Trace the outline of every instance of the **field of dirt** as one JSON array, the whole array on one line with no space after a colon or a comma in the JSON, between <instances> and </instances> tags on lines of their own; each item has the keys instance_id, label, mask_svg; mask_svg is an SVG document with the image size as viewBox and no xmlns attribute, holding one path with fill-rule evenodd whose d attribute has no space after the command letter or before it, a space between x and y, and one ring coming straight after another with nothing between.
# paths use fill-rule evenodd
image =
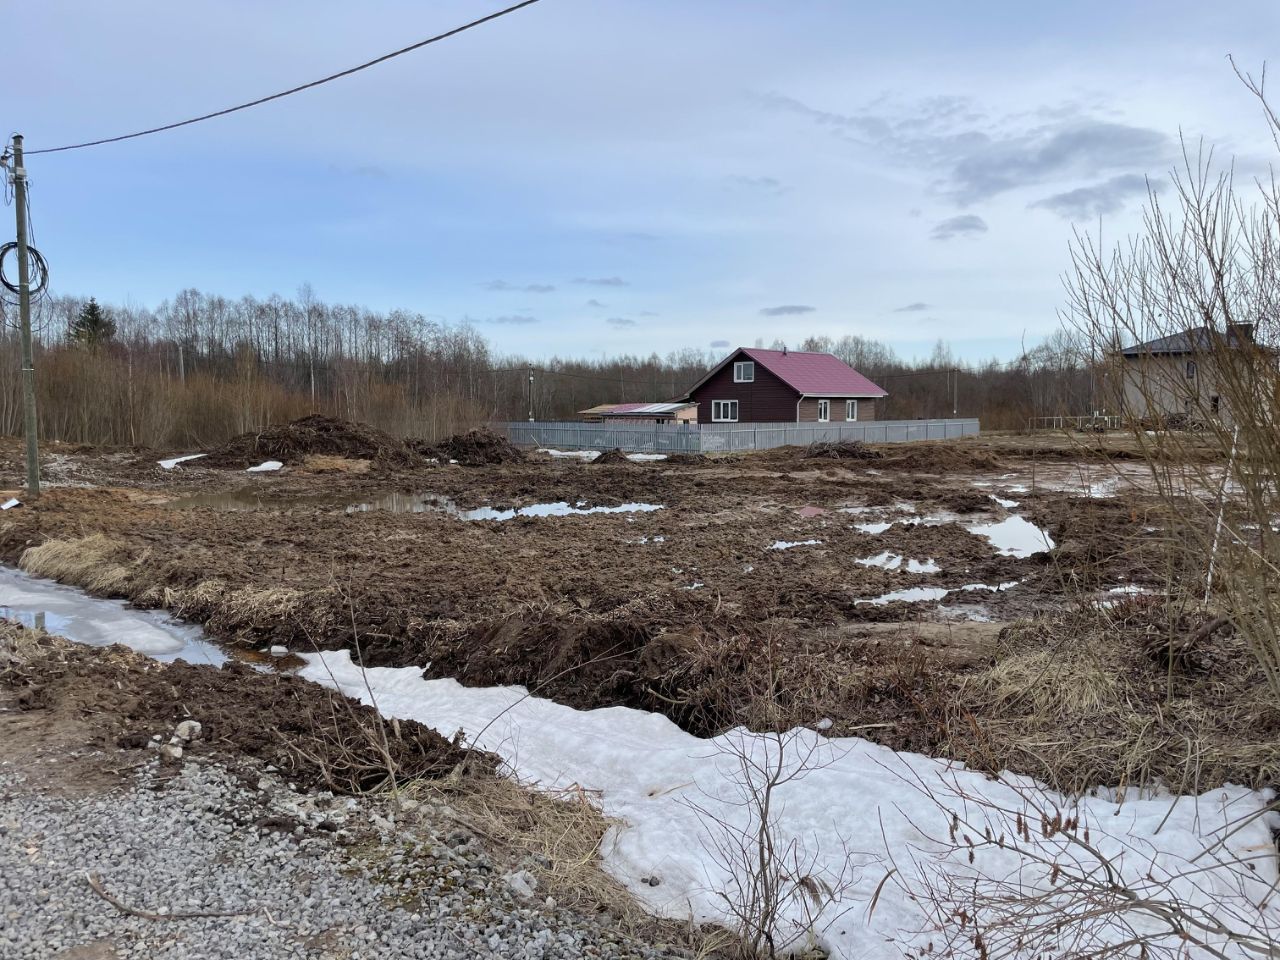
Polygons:
<instances>
[{"instance_id":1,"label":"field of dirt","mask_svg":"<svg viewBox=\"0 0 1280 960\"><path fill-rule=\"evenodd\" d=\"M90 591L172 611L231 645L358 650L368 665L414 666L473 685L516 683L580 708L622 704L663 712L687 729L705 735L738 723L819 723L894 746L1026 771L1069 785L1174 770L1181 732L1155 724L1138 755L1115 744L1121 727L1092 724L1063 699L1063 721L1079 723L1081 748L1068 763L1046 762L1024 737L1050 735L1022 724L996 740L980 727L1009 718L997 672L1019 658L1033 659L1067 638L1025 624L1058 624L1083 646L1113 643L1136 691L1168 683L1167 669L1138 644L1156 628L1144 621L1129 640L1115 624L1142 621L1143 591L1160 592L1172 576L1160 547L1168 519L1128 457L1110 460L1011 438L812 451L792 448L724 457L602 462L509 452L476 435L434 448L334 445L328 430L323 451L281 446L293 433L274 435L273 446L187 461L166 471L156 461L184 453L51 448L46 469L52 482L40 500L0 514L0 560ZM1247 668L1218 663L1187 677L1187 697L1222 696L1249 680ZM1252 782L1262 776L1250 733L1237 761L1225 760L1219 775ZM20 450L9 440L0 449L0 469L17 484ZM275 451L282 469L252 474L242 465ZM1106 755L1088 748L1107 737Z\"/></svg>"}]
</instances>

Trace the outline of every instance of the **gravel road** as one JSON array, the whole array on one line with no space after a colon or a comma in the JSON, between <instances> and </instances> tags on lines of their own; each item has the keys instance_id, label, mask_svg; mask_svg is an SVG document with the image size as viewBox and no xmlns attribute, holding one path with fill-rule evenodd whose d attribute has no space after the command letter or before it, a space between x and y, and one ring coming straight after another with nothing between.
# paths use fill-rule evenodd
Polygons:
<instances>
[{"instance_id":1,"label":"gravel road","mask_svg":"<svg viewBox=\"0 0 1280 960\"><path fill-rule=\"evenodd\" d=\"M152 761L141 766L124 787L79 797L43 791L34 771L0 763L0 955L11 960L105 960L181 958L350 958L630 958L686 956L672 947L632 943L606 922L559 909L526 886L528 875L503 873L469 834L442 822L439 829L401 834L366 803L347 798L295 793L269 773L257 782L211 761L188 760L176 769Z\"/></svg>"}]
</instances>

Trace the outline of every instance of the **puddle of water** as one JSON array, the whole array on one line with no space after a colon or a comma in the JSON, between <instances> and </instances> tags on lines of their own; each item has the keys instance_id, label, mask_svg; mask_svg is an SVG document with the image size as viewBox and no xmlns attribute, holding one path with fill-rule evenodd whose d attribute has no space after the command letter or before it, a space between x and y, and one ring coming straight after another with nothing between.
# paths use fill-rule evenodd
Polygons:
<instances>
[{"instance_id":1,"label":"puddle of water","mask_svg":"<svg viewBox=\"0 0 1280 960\"><path fill-rule=\"evenodd\" d=\"M805 506L796 511L797 515L804 518L812 518L824 515L828 512L825 508L814 506Z\"/></svg>"},{"instance_id":2,"label":"puddle of water","mask_svg":"<svg viewBox=\"0 0 1280 960\"><path fill-rule=\"evenodd\" d=\"M840 512L854 514L863 514L889 512L897 512L914 513L916 509L914 504L907 502L897 502L888 506L857 506L840 508Z\"/></svg>"},{"instance_id":3,"label":"puddle of water","mask_svg":"<svg viewBox=\"0 0 1280 960\"><path fill-rule=\"evenodd\" d=\"M855 562L861 565L878 567L889 570L896 570L902 568L904 560L902 556L885 551L872 557L856 560ZM932 559L921 561L913 559L906 559L905 564L906 572L924 574L941 572L941 567Z\"/></svg>"},{"instance_id":4,"label":"puddle of water","mask_svg":"<svg viewBox=\"0 0 1280 960\"><path fill-rule=\"evenodd\" d=\"M348 506L345 511L350 514L377 511L400 513L440 512L467 521L504 521L522 517L549 517L606 513L626 513L649 512L664 509L664 505L641 503L626 503L615 506L582 506L586 501L578 501L576 506L564 501L500 510L490 507L463 509L449 498L430 495L414 495L394 493L372 501Z\"/></svg>"},{"instance_id":5,"label":"puddle of water","mask_svg":"<svg viewBox=\"0 0 1280 960\"><path fill-rule=\"evenodd\" d=\"M1013 581L995 585L979 584L969 584L956 588L920 586L898 590L871 599L855 601L859 604L883 605L895 601L904 601L909 602L939 600L952 591L976 592L974 591L1003 592L1017 585L1022 581Z\"/></svg>"},{"instance_id":6,"label":"puddle of water","mask_svg":"<svg viewBox=\"0 0 1280 960\"><path fill-rule=\"evenodd\" d=\"M1038 552L1054 549L1055 544L1047 532L1019 516L1011 516L1001 521L969 525L965 528L970 532L988 539L1000 554L1018 557L1026 557Z\"/></svg>"},{"instance_id":7,"label":"puddle of water","mask_svg":"<svg viewBox=\"0 0 1280 960\"><path fill-rule=\"evenodd\" d=\"M817 545L821 545L823 541L813 539L798 541L776 541L767 548L771 550L786 550L801 546Z\"/></svg>"},{"instance_id":8,"label":"puddle of water","mask_svg":"<svg viewBox=\"0 0 1280 960\"><path fill-rule=\"evenodd\" d=\"M29 627L38 627L82 644L101 647L119 643L160 661L185 660L191 663L221 665L228 659L227 654L206 638L199 627L180 622L161 611L130 609L124 601L93 598L76 589L30 576L20 571L0 568L0 616L18 621Z\"/></svg>"},{"instance_id":9,"label":"puddle of water","mask_svg":"<svg viewBox=\"0 0 1280 960\"><path fill-rule=\"evenodd\" d=\"M167 470L171 470L180 464L186 462L201 458L207 455L203 453L187 455L157 461L161 468Z\"/></svg>"}]
</instances>

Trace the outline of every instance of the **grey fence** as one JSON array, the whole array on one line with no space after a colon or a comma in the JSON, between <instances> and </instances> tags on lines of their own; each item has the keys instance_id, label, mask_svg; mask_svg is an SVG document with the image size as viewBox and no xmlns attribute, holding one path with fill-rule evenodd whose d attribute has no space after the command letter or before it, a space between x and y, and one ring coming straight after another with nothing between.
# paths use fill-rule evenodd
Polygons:
<instances>
[{"instance_id":1,"label":"grey fence","mask_svg":"<svg viewBox=\"0 0 1280 960\"><path fill-rule=\"evenodd\" d=\"M492 424L493 428L503 433L515 444L562 450L598 450L619 449L629 452L669 453L697 453L757 450L787 445L805 445L820 441L858 440L869 443L880 443L951 439L980 433L978 419L947 419L943 420L876 421L845 423L675 424L602 423L518 421Z\"/></svg>"}]
</instances>

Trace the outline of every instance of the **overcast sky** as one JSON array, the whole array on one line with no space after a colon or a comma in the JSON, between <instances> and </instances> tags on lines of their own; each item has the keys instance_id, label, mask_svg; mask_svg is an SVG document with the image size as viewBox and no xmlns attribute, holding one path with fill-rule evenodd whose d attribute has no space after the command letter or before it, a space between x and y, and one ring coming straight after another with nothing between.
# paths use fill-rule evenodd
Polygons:
<instances>
[{"instance_id":1,"label":"overcast sky","mask_svg":"<svg viewBox=\"0 0 1280 960\"><path fill-rule=\"evenodd\" d=\"M1009 356L1053 330L1074 227L1120 238L1134 229L1147 177L1160 181L1179 155L1179 136L1205 138L1257 171L1271 159L1269 134L1224 57L1255 69L1280 46L1280 6L1273 2L861 3L826 0L543 0L529 9L355 76L251 111L128 143L29 158L35 240L50 262L55 291L153 305L186 285L226 295L292 293L308 281L320 298L471 321L502 351L593 356L826 334L879 337L910 357L944 336L963 357ZM310 80L500 8L504 3L199 0L42 0L6 10L4 120L33 150L169 122Z\"/></svg>"}]
</instances>

